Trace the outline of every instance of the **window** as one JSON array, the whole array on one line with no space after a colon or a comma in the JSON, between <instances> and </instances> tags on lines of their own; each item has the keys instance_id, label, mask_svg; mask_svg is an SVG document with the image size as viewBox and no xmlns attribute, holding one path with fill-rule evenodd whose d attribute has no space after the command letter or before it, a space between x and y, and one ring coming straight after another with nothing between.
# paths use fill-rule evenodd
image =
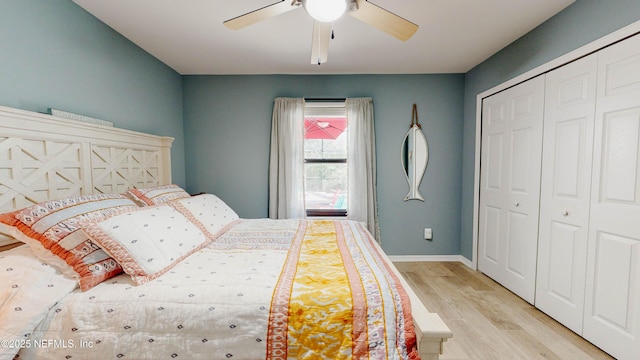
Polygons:
<instances>
[{"instance_id":1,"label":"window","mask_svg":"<svg viewBox=\"0 0 640 360\"><path fill-rule=\"evenodd\" d=\"M304 172L305 208L307 216L346 216L348 207L348 172L347 168L348 134L347 121L343 102L307 102L305 106Z\"/></svg>"}]
</instances>

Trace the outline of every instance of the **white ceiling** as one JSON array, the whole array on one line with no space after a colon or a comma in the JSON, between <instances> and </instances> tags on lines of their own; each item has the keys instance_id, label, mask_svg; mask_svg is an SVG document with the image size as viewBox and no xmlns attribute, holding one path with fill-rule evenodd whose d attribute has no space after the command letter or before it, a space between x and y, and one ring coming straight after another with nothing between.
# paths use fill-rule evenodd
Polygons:
<instances>
[{"instance_id":1,"label":"white ceiling","mask_svg":"<svg viewBox=\"0 0 640 360\"><path fill-rule=\"evenodd\" d=\"M330 44L328 62L319 66L310 63L311 38L313 22L304 9L300 8L235 31L223 27L223 21L271 4L278 0L73 0L78 5L181 74L371 74L424 73L464 73L571 4L575 0L371 0L371 2L419 25L419 29L413 37L403 42L350 16L344 16L333 24L336 38Z\"/></svg>"}]
</instances>

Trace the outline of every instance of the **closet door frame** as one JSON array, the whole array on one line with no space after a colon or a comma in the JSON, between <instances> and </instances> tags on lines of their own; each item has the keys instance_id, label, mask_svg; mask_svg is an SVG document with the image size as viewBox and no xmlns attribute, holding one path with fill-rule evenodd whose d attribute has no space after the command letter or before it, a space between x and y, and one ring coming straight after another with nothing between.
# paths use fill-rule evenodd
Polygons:
<instances>
[{"instance_id":1,"label":"closet door frame","mask_svg":"<svg viewBox=\"0 0 640 360\"><path fill-rule=\"evenodd\" d=\"M472 255L471 268L478 269L479 214L480 210L480 168L482 113L482 100L487 97L518 84L527 80L543 74L568 63L592 53L636 34L640 33L640 20L629 25L555 59L533 69L477 95L476 100L475 164L474 177L474 196L473 229L473 250Z\"/></svg>"}]
</instances>

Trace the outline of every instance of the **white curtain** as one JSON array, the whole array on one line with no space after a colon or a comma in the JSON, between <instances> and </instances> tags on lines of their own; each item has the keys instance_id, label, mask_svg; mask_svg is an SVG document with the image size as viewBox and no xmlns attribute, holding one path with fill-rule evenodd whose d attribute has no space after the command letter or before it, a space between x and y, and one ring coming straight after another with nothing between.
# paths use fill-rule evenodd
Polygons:
<instances>
[{"instance_id":1,"label":"white curtain","mask_svg":"<svg viewBox=\"0 0 640 360\"><path fill-rule=\"evenodd\" d=\"M275 98L273 109L269 177L269 217L275 219L306 217L304 194L304 98ZM373 103L371 98L349 98L344 102L348 126L348 153L347 157L348 175L348 219L363 222L379 242L380 235L377 210L376 187L375 135L373 113Z\"/></svg>"},{"instance_id":2,"label":"white curtain","mask_svg":"<svg viewBox=\"0 0 640 360\"><path fill-rule=\"evenodd\" d=\"M269 217L274 219L297 218L302 218L306 217L304 197L304 112L305 101L301 98L275 98L274 103L272 123L269 175Z\"/></svg>"},{"instance_id":3,"label":"white curtain","mask_svg":"<svg viewBox=\"0 0 640 360\"><path fill-rule=\"evenodd\" d=\"M378 221L376 191L376 172L375 139L373 112L373 103L371 98L348 98L345 102L345 107L347 118L349 139L348 144L348 156L347 160L349 188L348 193L348 218L365 223L368 229L375 237L378 242L380 241L380 233Z\"/></svg>"}]
</instances>

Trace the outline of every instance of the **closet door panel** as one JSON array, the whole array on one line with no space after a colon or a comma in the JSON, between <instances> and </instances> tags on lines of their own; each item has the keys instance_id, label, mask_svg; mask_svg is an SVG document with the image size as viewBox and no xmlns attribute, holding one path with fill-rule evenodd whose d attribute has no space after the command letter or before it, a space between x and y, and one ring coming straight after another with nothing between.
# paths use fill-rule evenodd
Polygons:
<instances>
[{"instance_id":1,"label":"closet door panel","mask_svg":"<svg viewBox=\"0 0 640 360\"><path fill-rule=\"evenodd\" d=\"M583 155L585 151L586 127L590 126L592 131L593 125L591 116L578 117L580 118L557 121L555 125L555 140L553 158L553 174L551 190L553 197L560 199L566 198L573 200L585 195L582 188L582 181L586 177L590 179L590 174L581 173L582 167L586 157Z\"/></svg>"},{"instance_id":2,"label":"closet door panel","mask_svg":"<svg viewBox=\"0 0 640 360\"><path fill-rule=\"evenodd\" d=\"M484 209L484 214L485 212L483 227L484 233L483 235L486 240L483 247L482 251L484 255L483 259L485 263L485 268L499 267L499 258L500 252L499 247L499 243L501 228L501 210L502 209L488 205Z\"/></svg>"},{"instance_id":3,"label":"closet door panel","mask_svg":"<svg viewBox=\"0 0 640 360\"><path fill-rule=\"evenodd\" d=\"M511 145L508 151L511 156L509 179L509 197L510 207L507 214L507 236L505 240L506 254L504 266L508 276L515 280L507 280L516 283L525 281L528 273L526 257L530 255L530 243L536 239L531 239L529 232L530 213L538 213L532 206L537 206L537 202L528 200L531 195L530 180L532 170L530 164L531 151L533 144L531 127L524 127L522 123L520 128L511 131ZM531 114L530 101L526 101L526 108L517 110L517 101L514 101L514 117L512 125L516 125L519 116ZM527 100L532 99L527 96Z\"/></svg>"},{"instance_id":4,"label":"closet door panel","mask_svg":"<svg viewBox=\"0 0 640 360\"><path fill-rule=\"evenodd\" d=\"M597 77L597 55L591 55L546 74L545 107L542 174L536 300L534 305L578 334L582 334L586 269L587 247L592 161L593 135Z\"/></svg>"},{"instance_id":5,"label":"closet door panel","mask_svg":"<svg viewBox=\"0 0 640 360\"><path fill-rule=\"evenodd\" d=\"M549 283L545 286L545 290L551 295L562 302L569 305L570 308L578 307L582 308L580 301L576 299L576 292L580 287L580 283L576 284L576 278L580 277L580 270L584 271L577 265L581 260L576 252L576 248L580 241L581 227L553 221L551 224L551 235L549 239L549 252L545 254L539 254L539 257L548 256L548 266L547 264L548 273L552 275L545 279ZM586 263L586 258L580 262ZM582 316L580 313L579 317L581 320ZM582 277L582 278L584 284L584 275Z\"/></svg>"},{"instance_id":6,"label":"closet door panel","mask_svg":"<svg viewBox=\"0 0 640 360\"><path fill-rule=\"evenodd\" d=\"M527 214L522 213L515 211L509 211L508 216L508 236L506 240L506 256L504 265L508 275L519 279L520 280L524 280L527 275L526 261L527 251L528 234L527 233Z\"/></svg>"},{"instance_id":7,"label":"closet door panel","mask_svg":"<svg viewBox=\"0 0 640 360\"><path fill-rule=\"evenodd\" d=\"M508 121L507 116L509 112L507 98L502 94L497 94L489 101L483 104L483 129L481 183L482 188L481 193L480 229L482 241L479 248L480 255L479 260L485 273L500 283L503 279L501 267L504 256L502 252L502 243L506 237L506 221L505 217L506 191L505 187L507 177L504 170L508 168L507 143L507 129Z\"/></svg>"},{"instance_id":8,"label":"closet door panel","mask_svg":"<svg viewBox=\"0 0 640 360\"><path fill-rule=\"evenodd\" d=\"M639 120L640 108L611 112L603 114L602 160L600 200L604 203L626 203L630 205L636 205L637 197L637 183L638 161L637 154L640 124Z\"/></svg>"},{"instance_id":9,"label":"closet door panel","mask_svg":"<svg viewBox=\"0 0 640 360\"><path fill-rule=\"evenodd\" d=\"M594 284L595 290L593 294L592 315L602 322L628 333L633 329L629 328L633 323L629 317L630 313L630 302L629 295L638 289L627 286L633 278L638 258L639 239L627 237L609 233L599 232L595 241L595 261Z\"/></svg>"},{"instance_id":10,"label":"closet door panel","mask_svg":"<svg viewBox=\"0 0 640 360\"><path fill-rule=\"evenodd\" d=\"M503 178L502 173L503 161L504 163L503 156L505 151L504 146L504 133L498 133L487 136L487 161L486 165L488 169L486 182L487 190L491 190L499 192L502 190L502 186Z\"/></svg>"},{"instance_id":11,"label":"closet door panel","mask_svg":"<svg viewBox=\"0 0 640 360\"><path fill-rule=\"evenodd\" d=\"M501 221L503 209L502 204L504 201L504 193L503 188L504 178L502 170L504 162L504 152L505 154L503 125L498 125L496 133L487 136L486 147L486 172L483 174L487 177L484 182L486 186L483 192L484 199L483 226L485 242L483 250L484 258L491 271L498 268L500 252L499 247L500 243L499 239L503 237L503 227L504 221Z\"/></svg>"},{"instance_id":12,"label":"closet door panel","mask_svg":"<svg viewBox=\"0 0 640 360\"><path fill-rule=\"evenodd\" d=\"M640 351L640 173L639 169L640 153L640 36L635 36L599 52L599 80L594 139L594 165L590 220L584 327L584 337L619 359L636 359Z\"/></svg>"},{"instance_id":13,"label":"closet door panel","mask_svg":"<svg viewBox=\"0 0 640 360\"><path fill-rule=\"evenodd\" d=\"M535 278L538 220L541 151L542 143L542 120L544 101L544 77L537 77L483 100L480 215L479 269L503 285L529 302L533 302L535 289Z\"/></svg>"}]
</instances>

